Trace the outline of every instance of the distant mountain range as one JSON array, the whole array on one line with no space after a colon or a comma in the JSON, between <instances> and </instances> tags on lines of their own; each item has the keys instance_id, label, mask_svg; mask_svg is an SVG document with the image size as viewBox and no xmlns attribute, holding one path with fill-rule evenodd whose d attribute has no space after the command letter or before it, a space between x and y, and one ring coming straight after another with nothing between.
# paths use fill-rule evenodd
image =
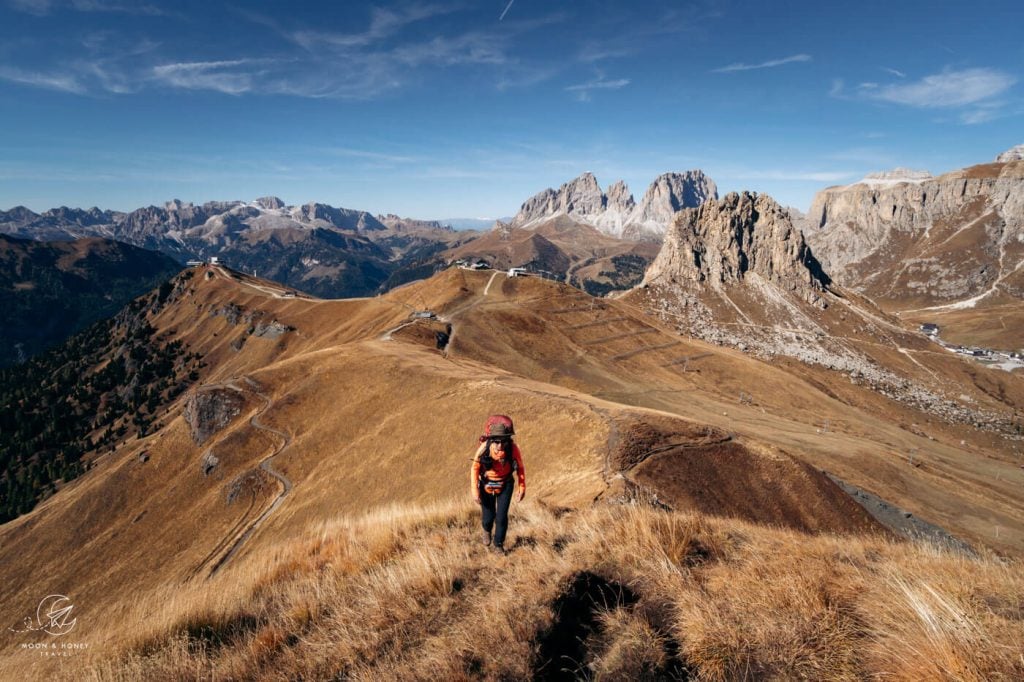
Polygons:
<instances>
[{"instance_id":1,"label":"distant mountain range","mask_svg":"<svg viewBox=\"0 0 1024 682\"><path fill-rule=\"evenodd\" d=\"M367 212L314 203L288 207L277 197L262 197L251 202L209 202L199 205L173 200L160 207L150 206L126 213L91 208L86 210L62 207L37 214L21 206L0 214L0 232L20 237L42 240L68 240L91 236L113 239L166 254L181 262L217 256L237 269L253 272L322 297L342 297L372 294L408 280L404 268L415 268L439 252L472 238L475 232L458 232L438 222L403 219L393 215L375 216Z\"/></svg>"},{"instance_id":2,"label":"distant mountain range","mask_svg":"<svg viewBox=\"0 0 1024 682\"><path fill-rule=\"evenodd\" d=\"M548 189L527 200L510 224L526 240L544 240L546 232L565 234L566 224L594 227L601 235L596 239L560 238L539 247L539 258L531 248L506 248L513 239L507 223L465 219L443 221L409 219L392 214L380 215L313 202L292 207L271 195L251 201L213 201L198 205L177 200L128 212L60 207L38 214L22 206L0 213L0 232L17 237L51 241L101 236L159 252L181 261L217 256L231 266L321 297L338 298L376 294L417 278L428 276L455 258L483 258L505 267L527 266L602 294L636 285L657 251L657 244L676 210L718 196L714 183L700 171L664 174L654 181L638 205L621 180L602 193L593 175L587 172L556 190ZM556 229L539 229L558 217L565 218ZM483 233L460 227L494 227Z\"/></svg>"},{"instance_id":3,"label":"distant mountain range","mask_svg":"<svg viewBox=\"0 0 1024 682\"><path fill-rule=\"evenodd\" d=\"M375 294L431 274L456 259L483 260L497 267L528 267L601 295L638 285L680 213L719 199L716 184L700 170L660 174L637 202L624 182L616 181L603 190L592 173L586 172L556 188L545 189L524 201L516 215L484 231L453 229L488 222L476 220L419 220L313 203L289 207L276 197L195 205L177 200L127 213L62 207L39 214L21 206L0 214L0 232L40 240L67 240L93 235L159 251L180 261L217 256L231 266L322 297L336 298ZM1016 302L1024 295L1024 145L1000 154L996 161L932 177L929 172L900 169L870 175L854 184L819 191L807 215L781 208L829 278L893 312L925 311L934 316ZM1009 336L998 339L1001 347L1013 346ZM1024 328L1024 313L1012 317ZM1019 326L1015 323L1007 327L1010 337Z\"/></svg>"}]
</instances>

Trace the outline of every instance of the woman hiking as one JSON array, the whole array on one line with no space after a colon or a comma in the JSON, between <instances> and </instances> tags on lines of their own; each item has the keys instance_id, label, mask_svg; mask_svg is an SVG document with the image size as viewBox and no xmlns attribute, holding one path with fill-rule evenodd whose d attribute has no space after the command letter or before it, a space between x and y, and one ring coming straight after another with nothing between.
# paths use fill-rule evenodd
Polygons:
<instances>
[{"instance_id":1,"label":"woman hiking","mask_svg":"<svg viewBox=\"0 0 1024 682\"><path fill-rule=\"evenodd\" d=\"M513 478L517 475L519 488L518 501L525 498L525 471L519 447L511 440L514 433L510 419L505 417L498 421L488 420L487 433L475 454L471 470L471 488L474 499L481 507L484 546L491 546L494 552L505 554L504 544L508 522L508 514L513 492Z\"/></svg>"}]
</instances>

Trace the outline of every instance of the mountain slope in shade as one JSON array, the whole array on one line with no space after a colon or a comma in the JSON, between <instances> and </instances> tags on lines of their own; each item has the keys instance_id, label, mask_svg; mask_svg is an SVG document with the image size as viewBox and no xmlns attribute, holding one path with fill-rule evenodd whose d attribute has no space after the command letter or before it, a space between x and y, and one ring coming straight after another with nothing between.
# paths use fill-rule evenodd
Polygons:
<instances>
[{"instance_id":1,"label":"mountain slope in shade","mask_svg":"<svg viewBox=\"0 0 1024 682\"><path fill-rule=\"evenodd\" d=\"M133 298L167 280L182 268L179 264L167 256L119 242L97 238L85 238L69 242L41 242L0 235L0 316L4 321L0 336L0 366L20 362L61 341L99 319L111 316Z\"/></svg>"},{"instance_id":2,"label":"mountain slope in shade","mask_svg":"<svg viewBox=\"0 0 1024 682\"><path fill-rule=\"evenodd\" d=\"M977 329L984 340L997 347L1017 349L1022 343L1013 339L1024 334L1024 311L1018 304L1024 297L1024 163L1010 150L996 162L957 170L934 178L894 176L884 183L869 181L824 190L817 195L804 223L808 241L825 268L840 284L870 297L886 310L908 312L924 321L940 321L952 331L968 337ZM1000 310L988 316L989 320L1004 320L1000 323L987 323L974 313L991 308Z\"/></svg>"}]
</instances>

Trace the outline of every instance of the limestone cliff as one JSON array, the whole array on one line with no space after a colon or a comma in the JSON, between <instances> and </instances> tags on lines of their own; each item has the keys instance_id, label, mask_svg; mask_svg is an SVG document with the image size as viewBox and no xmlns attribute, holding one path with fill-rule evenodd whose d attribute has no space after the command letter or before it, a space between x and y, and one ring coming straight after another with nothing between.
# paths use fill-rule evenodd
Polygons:
<instances>
[{"instance_id":1,"label":"limestone cliff","mask_svg":"<svg viewBox=\"0 0 1024 682\"><path fill-rule=\"evenodd\" d=\"M826 271L841 284L878 298L922 304L948 302L978 296L1005 286L1014 287L1024 256L1024 160L1006 160L950 172L938 177L894 178L885 183L862 182L818 192L807 215L807 239ZM1016 159L1011 149L999 159Z\"/></svg>"}]
</instances>

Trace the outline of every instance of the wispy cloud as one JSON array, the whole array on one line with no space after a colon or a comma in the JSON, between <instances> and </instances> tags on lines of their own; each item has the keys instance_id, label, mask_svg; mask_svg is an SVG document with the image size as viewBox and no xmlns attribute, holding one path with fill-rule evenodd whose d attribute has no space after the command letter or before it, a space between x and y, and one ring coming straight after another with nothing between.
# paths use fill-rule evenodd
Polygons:
<instances>
[{"instance_id":1,"label":"wispy cloud","mask_svg":"<svg viewBox=\"0 0 1024 682\"><path fill-rule=\"evenodd\" d=\"M615 90L623 88L630 83L630 79L621 79L607 80L603 76L599 76L588 82L569 86L565 88L566 91L576 93L578 98L582 101L589 101L593 90Z\"/></svg>"},{"instance_id":2,"label":"wispy cloud","mask_svg":"<svg viewBox=\"0 0 1024 682\"><path fill-rule=\"evenodd\" d=\"M343 33L313 30L301 30L290 32L287 36L300 46L311 50L323 46L338 48L350 48L367 46L397 34L408 25L458 10L453 6L427 5L414 5L399 10L393 9L375 8L372 14L370 24L366 31L355 33Z\"/></svg>"},{"instance_id":3,"label":"wispy cloud","mask_svg":"<svg viewBox=\"0 0 1024 682\"><path fill-rule=\"evenodd\" d=\"M563 67L557 66L528 67L518 64L510 63L496 82L495 86L499 91L503 91L516 88L527 88L551 79L561 71Z\"/></svg>"},{"instance_id":4,"label":"wispy cloud","mask_svg":"<svg viewBox=\"0 0 1024 682\"><path fill-rule=\"evenodd\" d=\"M896 69L891 68L887 67L882 67L882 70L896 76L900 78L906 78L906 74Z\"/></svg>"},{"instance_id":5,"label":"wispy cloud","mask_svg":"<svg viewBox=\"0 0 1024 682\"><path fill-rule=\"evenodd\" d=\"M119 2L112 0L67 0L63 2L56 0L8 0L8 4L16 10L39 16L44 16L59 9L67 8L82 12L93 12L116 13L138 15L161 16L168 14L165 10L153 4L140 2Z\"/></svg>"},{"instance_id":6,"label":"wispy cloud","mask_svg":"<svg viewBox=\"0 0 1024 682\"><path fill-rule=\"evenodd\" d=\"M178 88L190 89L211 90L233 95L237 95L251 91L253 87L253 74L248 68L259 60L238 59L221 61L176 63L153 66L152 74L155 79Z\"/></svg>"},{"instance_id":7,"label":"wispy cloud","mask_svg":"<svg viewBox=\"0 0 1024 682\"><path fill-rule=\"evenodd\" d=\"M472 32L453 37L435 37L429 41L398 46L389 54L395 61L410 66L418 66L424 64L438 64L447 66L466 63L487 64L502 64L508 61L502 44L492 36L481 33Z\"/></svg>"},{"instance_id":8,"label":"wispy cloud","mask_svg":"<svg viewBox=\"0 0 1024 682\"><path fill-rule=\"evenodd\" d=\"M735 63L712 70L713 73L725 73L770 68L776 67L791 63L806 62L812 61L811 55L805 54L797 54L786 57L767 61L756 64Z\"/></svg>"},{"instance_id":9,"label":"wispy cloud","mask_svg":"<svg viewBox=\"0 0 1024 682\"><path fill-rule=\"evenodd\" d=\"M327 153L339 156L365 159L379 162L396 163L411 163L418 160L414 157L403 155L397 155L371 151L341 147L331 147L324 150Z\"/></svg>"},{"instance_id":10,"label":"wispy cloud","mask_svg":"<svg viewBox=\"0 0 1024 682\"><path fill-rule=\"evenodd\" d=\"M1009 74L995 69L985 68L974 68L962 70L946 70L940 73L927 76L918 81L892 84L867 88L863 94L868 98L920 108L942 108L967 106L995 97L1005 92L1016 83L1017 79Z\"/></svg>"},{"instance_id":11,"label":"wispy cloud","mask_svg":"<svg viewBox=\"0 0 1024 682\"><path fill-rule=\"evenodd\" d=\"M12 63L0 79L77 94L102 93L129 94L156 87L214 91L229 95L270 94L314 98L368 100L393 92L411 83L427 81L433 71L457 67L490 67L493 72L490 81L497 90L535 85L563 71L565 67L533 62L511 51L515 41L531 31L566 20L565 13L546 14L516 20L511 12L499 29L458 29L461 23L443 21L435 32L414 24L467 9L465 5L412 3L395 8L370 9L363 24L342 32L316 27L302 28L259 14L237 9L249 21L272 31L289 44L273 53L267 51L208 59L207 54L169 53L170 45L144 41L138 49L126 50L123 45L132 43L110 28L85 33L77 41L87 51L83 56L65 58L50 68L23 69ZM20 3L23 10L44 13L67 7L87 11L119 11L127 6L127 0L7 0ZM136 8L146 13L144 0ZM613 87L599 82L592 87Z\"/></svg>"},{"instance_id":12,"label":"wispy cloud","mask_svg":"<svg viewBox=\"0 0 1024 682\"><path fill-rule=\"evenodd\" d=\"M577 59L582 62L589 63L628 56L632 52L630 48L626 47L611 47L606 44L587 44L578 52Z\"/></svg>"},{"instance_id":13,"label":"wispy cloud","mask_svg":"<svg viewBox=\"0 0 1024 682\"><path fill-rule=\"evenodd\" d=\"M15 10L38 16L42 16L48 14L51 10L53 4L51 0L8 0L7 4Z\"/></svg>"},{"instance_id":14,"label":"wispy cloud","mask_svg":"<svg viewBox=\"0 0 1024 682\"><path fill-rule=\"evenodd\" d=\"M996 119L1000 117L997 111L990 109L977 109L961 114L960 121L967 125L975 125L985 123Z\"/></svg>"},{"instance_id":15,"label":"wispy cloud","mask_svg":"<svg viewBox=\"0 0 1024 682\"><path fill-rule=\"evenodd\" d=\"M22 70L10 67L0 66L0 79L21 84L44 89L79 94L83 94L87 91L85 87L73 74L63 73L44 73Z\"/></svg>"},{"instance_id":16,"label":"wispy cloud","mask_svg":"<svg viewBox=\"0 0 1024 682\"><path fill-rule=\"evenodd\" d=\"M1019 116L1024 114L1024 110L1019 107L1013 108L1008 108L1008 103L1003 101L994 101L983 102L960 114L959 119L960 123L967 125L977 125L1004 118Z\"/></svg>"}]
</instances>

